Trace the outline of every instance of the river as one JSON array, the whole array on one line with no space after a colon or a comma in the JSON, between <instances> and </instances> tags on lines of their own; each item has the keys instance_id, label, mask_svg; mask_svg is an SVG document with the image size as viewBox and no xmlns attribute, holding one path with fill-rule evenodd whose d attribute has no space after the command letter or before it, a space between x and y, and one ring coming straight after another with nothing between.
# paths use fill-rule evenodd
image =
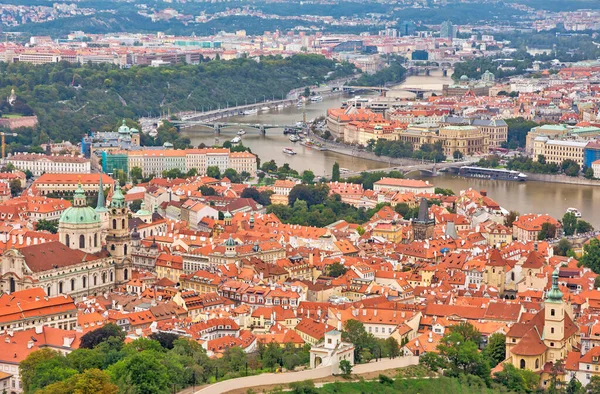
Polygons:
<instances>
[{"instance_id":1,"label":"river","mask_svg":"<svg viewBox=\"0 0 600 394\"><path fill-rule=\"evenodd\" d=\"M596 227L600 227L600 210L594 210L593 201L600 201L600 187L528 181L521 183L463 178L445 174L428 180L438 187L449 188L457 192L470 188L487 191L488 196L507 209L525 213L547 213L557 218L561 218L568 207L578 208L582 213L584 219L590 222ZM280 129L267 130L265 137L255 130L249 129L243 137L243 143L251 148L263 162L273 159L280 165L287 162L291 167L300 171L310 169L318 176L330 174L333 164L337 161L341 167L356 171L388 167L386 163L360 159L331 152L320 152L291 143ZM227 119L232 122L240 122L274 124L293 124L303 119L303 110L295 107L289 107L284 109L248 116L240 116ZM444 77L439 73L433 72L431 76L411 76L398 86L441 90L442 84L451 82L450 77ZM306 120L325 115L327 109L341 105L341 101L348 98L340 96L325 97L322 102L306 104ZM187 135L195 146L201 143L212 145L216 142L212 130L196 128L182 129L183 134ZM239 129L223 129L219 137L221 142L234 137ZM298 154L293 156L282 153L284 147L292 147ZM409 93L392 91L387 94L399 96L411 95Z\"/></svg>"}]
</instances>

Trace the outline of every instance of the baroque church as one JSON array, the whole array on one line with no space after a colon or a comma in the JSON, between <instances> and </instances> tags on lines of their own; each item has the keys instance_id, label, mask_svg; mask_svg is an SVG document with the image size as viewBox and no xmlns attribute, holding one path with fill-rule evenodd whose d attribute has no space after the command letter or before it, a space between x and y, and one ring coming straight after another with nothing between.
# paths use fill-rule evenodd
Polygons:
<instances>
[{"instance_id":1,"label":"baroque church","mask_svg":"<svg viewBox=\"0 0 600 394\"><path fill-rule=\"evenodd\" d=\"M128 227L128 218L124 195L118 185L114 191L110 205L106 207L102 185L100 184L97 208L88 207L83 187L79 185L73 196L73 205L62 213L58 227L59 241L36 244L5 251L0 260L0 292L12 292L35 287L42 287L48 296L67 294L78 300L85 296L99 295L112 290L128 281L131 276L132 263L129 255L131 239Z\"/></svg>"}]
</instances>

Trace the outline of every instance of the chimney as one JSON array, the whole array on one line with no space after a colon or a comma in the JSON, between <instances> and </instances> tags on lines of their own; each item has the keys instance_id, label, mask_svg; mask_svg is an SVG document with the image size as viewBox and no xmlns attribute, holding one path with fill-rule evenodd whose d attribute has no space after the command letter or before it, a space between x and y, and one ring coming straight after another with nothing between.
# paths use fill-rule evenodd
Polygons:
<instances>
[{"instance_id":1,"label":"chimney","mask_svg":"<svg viewBox=\"0 0 600 394\"><path fill-rule=\"evenodd\" d=\"M43 332L43 325L36 325L35 328L35 333L38 334L42 334Z\"/></svg>"},{"instance_id":2,"label":"chimney","mask_svg":"<svg viewBox=\"0 0 600 394\"><path fill-rule=\"evenodd\" d=\"M432 336L432 332L430 330L428 338L428 342L431 343L433 342Z\"/></svg>"}]
</instances>

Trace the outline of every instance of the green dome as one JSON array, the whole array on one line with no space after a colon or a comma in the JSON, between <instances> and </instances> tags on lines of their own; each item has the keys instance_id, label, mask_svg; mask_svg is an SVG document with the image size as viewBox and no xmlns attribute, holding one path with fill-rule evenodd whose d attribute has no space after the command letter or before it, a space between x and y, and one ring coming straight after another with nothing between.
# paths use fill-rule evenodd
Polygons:
<instances>
[{"instance_id":1,"label":"green dome","mask_svg":"<svg viewBox=\"0 0 600 394\"><path fill-rule=\"evenodd\" d=\"M225 246L231 247L236 246L236 242L235 241L232 237L231 234L228 239L225 243Z\"/></svg>"},{"instance_id":2,"label":"green dome","mask_svg":"<svg viewBox=\"0 0 600 394\"><path fill-rule=\"evenodd\" d=\"M88 207L77 207L73 206L66 209L62 214L59 220L59 223L66 224L89 224L100 223L100 218L98 214L94 208Z\"/></svg>"},{"instance_id":3,"label":"green dome","mask_svg":"<svg viewBox=\"0 0 600 394\"><path fill-rule=\"evenodd\" d=\"M563 294L560 290L558 285L559 271L558 267L553 271L552 278L552 286L546 295L546 302L557 303L561 303L563 298Z\"/></svg>"},{"instance_id":4,"label":"green dome","mask_svg":"<svg viewBox=\"0 0 600 394\"><path fill-rule=\"evenodd\" d=\"M460 78L461 81L466 81L470 79L466 76L466 75L462 75Z\"/></svg>"},{"instance_id":5,"label":"green dome","mask_svg":"<svg viewBox=\"0 0 600 394\"><path fill-rule=\"evenodd\" d=\"M152 213L146 210L145 207L145 203L142 202L140 208L135 214L137 216L144 216L151 215Z\"/></svg>"},{"instance_id":6,"label":"green dome","mask_svg":"<svg viewBox=\"0 0 600 394\"><path fill-rule=\"evenodd\" d=\"M232 218L232 216L230 212L228 211L227 210L224 214L224 218Z\"/></svg>"},{"instance_id":7,"label":"green dome","mask_svg":"<svg viewBox=\"0 0 600 394\"><path fill-rule=\"evenodd\" d=\"M130 133L130 131L129 127L126 126L126 123L125 119L123 119L122 124L119 128L118 131L120 134L126 134Z\"/></svg>"}]
</instances>

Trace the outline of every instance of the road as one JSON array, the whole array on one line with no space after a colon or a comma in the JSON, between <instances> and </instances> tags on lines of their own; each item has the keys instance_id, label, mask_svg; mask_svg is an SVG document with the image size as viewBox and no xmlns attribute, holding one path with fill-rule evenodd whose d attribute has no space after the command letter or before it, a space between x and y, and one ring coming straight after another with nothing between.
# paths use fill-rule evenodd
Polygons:
<instances>
[{"instance_id":1,"label":"road","mask_svg":"<svg viewBox=\"0 0 600 394\"><path fill-rule=\"evenodd\" d=\"M319 368L296 372L289 372L277 374L264 374L228 380L216 383L199 390L194 391L187 389L178 394L218 394L227 392L233 390L269 385L284 385L295 382L307 380L312 380L327 377L331 375L331 366ZM355 365L353 368L353 374L361 374L405 367L418 364L419 360L418 356L411 356L392 359L384 359L380 361L366 364Z\"/></svg>"}]
</instances>

